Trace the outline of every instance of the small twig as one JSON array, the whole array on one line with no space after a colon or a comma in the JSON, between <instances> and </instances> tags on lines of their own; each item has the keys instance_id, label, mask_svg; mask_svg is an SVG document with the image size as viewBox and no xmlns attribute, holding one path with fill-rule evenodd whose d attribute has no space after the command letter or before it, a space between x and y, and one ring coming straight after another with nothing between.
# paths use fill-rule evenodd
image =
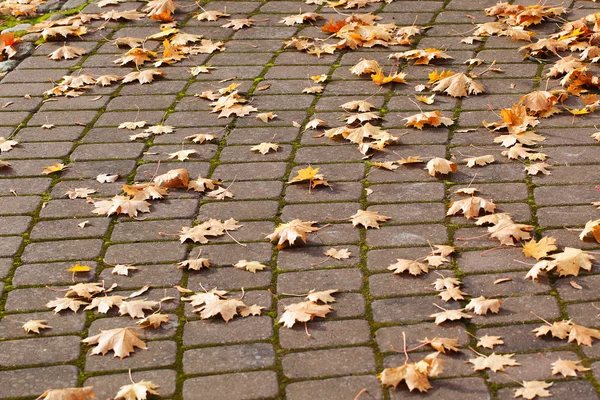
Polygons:
<instances>
[{"instance_id":1,"label":"small twig","mask_svg":"<svg viewBox=\"0 0 600 400\"><path fill-rule=\"evenodd\" d=\"M368 389L364 388L362 389L361 389L355 397L354 400L358 400L361 395L367 392L367 390Z\"/></svg>"},{"instance_id":2,"label":"small twig","mask_svg":"<svg viewBox=\"0 0 600 400\"><path fill-rule=\"evenodd\" d=\"M547 324L547 325L552 326L552 324L545 319L536 314L535 312L531 311L530 312L530 313Z\"/></svg>"},{"instance_id":3,"label":"small twig","mask_svg":"<svg viewBox=\"0 0 600 400\"><path fill-rule=\"evenodd\" d=\"M304 322L305 330L306 334L310 340L311 336L311 335L308 330L307 322Z\"/></svg>"},{"instance_id":4,"label":"small twig","mask_svg":"<svg viewBox=\"0 0 600 400\"><path fill-rule=\"evenodd\" d=\"M408 362L409 358L407 350L406 335L404 331L402 332L403 340L403 351L405 355L405 362Z\"/></svg>"},{"instance_id":5,"label":"small twig","mask_svg":"<svg viewBox=\"0 0 600 400\"><path fill-rule=\"evenodd\" d=\"M497 250L499 249L514 248L514 246L511 246L501 245L499 246L485 250L480 253L480 256L482 256L487 253L491 251Z\"/></svg>"}]
</instances>

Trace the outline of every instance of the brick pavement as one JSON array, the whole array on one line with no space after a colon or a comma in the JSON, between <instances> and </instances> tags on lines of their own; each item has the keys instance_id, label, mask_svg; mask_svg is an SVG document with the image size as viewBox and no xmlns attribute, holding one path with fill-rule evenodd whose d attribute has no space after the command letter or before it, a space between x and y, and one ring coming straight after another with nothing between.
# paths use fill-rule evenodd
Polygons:
<instances>
[{"instance_id":1,"label":"brick pavement","mask_svg":"<svg viewBox=\"0 0 600 400\"><path fill-rule=\"evenodd\" d=\"M111 64L120 51L108 42L113 38L155 34L160 23L146 20L107 24L100 32L67 41L91 52L76 60L52 61L45 56L64 41L45 43L0 80L0 104L12 103L0 110L0 137L10 135L21 143L1 157L13 167L0 170L0 378L0 399L34 398L47 389L71 386L94 386L98 398L105 399L129 382L127 371L131 368L134 380L148 379L159 385L160 397L174 399L353 399L365 388L359 399L405 399L426 395L382 388L376 374L403 361L390 347L402 348L402 331L407 335L409 348L425 337L457 337L464 353L443 357L447 368L426 397L436 399L512 399L517 380L553 380L553 398L592 399L600 393L600 354L598 345L587 347L535 336L529 332L541 323L531 312L549 320L572 319L589 327L599 327L596 269L574 279L584 290L575 290L566 278L531 283L522 279L529 268L517 248L481 252L497 244L486 237L462 242L459 238L478 236L485 231L462 218L444 216L455 189L471 184L520 222L535 225L535 233L556 236L560 245L598 250L598 243L581 243L569 228L580 228L599 214L589 203L600 197L593 186L600 181L598 144L588 137L599 122L597 113L577 119L564 115L544 120L537 131L546 137L543 147L552 166L552 176L526 176L521 162L506 162L480 121L497 119L486 107L506 108L532 89L542 86L543 66L522 59L515 42L497 36L468 46L452 34L471 30L471 22L493 21L481 11L496 0L396 1L359 10L376 12L386 23L432 25L412 46L445 48L454 59L439 64L456 71L467 71L462 61L471 57L497 61L504 74L483 76L487 94L458 100L441 95L423 110L443 109L459 121L451 127L414 130L373 158L376 162L412 155L462 159L471 155L494 154L499 162L483 168L469 169L462 162L458 172L442 179L432 178L420 167L388 171L371 167L352 144L343 144L295 127L317 117L335 125L343 102L369 98L385 118L381 125L397 136L406 131L402 118L418 111L410 99L414 85L424 83L435 66L406 66L408 85L386 85L381 89L347 70L362 57L384 62L392 50L379 47L339 52L319 58L282 47L283 41L297 35L324 35L309 24L289 28L276 21L301 9L336 16L330 8L293 1L202 1L204 9L223 10L262 21L239 31L220 28L221 22L198 22L185 13L178 16L180 29L226 43L226 50L162 67L167 76L149 85L117 85L93 89L76 98L43 99L43 92L64 74L126 74L134 69ZM87 311L53 313L43 306L71 283L72 274L64 270L75 263L90 265L92 271L75 276L77 282L105 281L107 286L117 283L116 294L126 294L149 283L148 299L175 297L161 307L171 320L165 327L143 331L148 348L123 359L93 355L80 340L106 329L131 325L130 318ZM152 203L151 212L139 218L99 217L85 199L69 200L63 194L71 187L95 188L94 199L116 195L122 183L149 180L153 175L181 167L231 186L234 197L220 202L175 189L166 200ZM450 264L438 272L460 278L470 296L500 296L504 301L501 313L436 327L429 316L437 299L428 287L438 276L432 273L418 277L392 275L385 268L397 258L419 258L429 253L428 242L461 246ZM173 285L199 291L200 287L226 289L237 295L244 288L246 302L266 307L261 317L200 320ZM210 218L236 218L243 226L233 235L244 247L225 236L200 247L213 266L200 272L177 269L175 264L197 253L198 245L180 244L176 237L158 235ZM279 118L265 125L252 117L219 119L193 94L229 85L218 81L235 76L241 90L261 112L275 111ZM285 306L295 300L282 294L315 290L339 289L333 313L309 324L310 340L300 323L290 330L275 322ZM468 348L483 334L503 336L505 344L495 348L498 353L513 353L522 366L509 368L508 373L476 373L464 361L473 355ZM307 246L278 250L263 238L279 223L297 218L331 225L310 236ZM118 124L138 119L175 126L175 133L132 143ZM284 184L298 170L308 165L318 167L334 187L307 193L305 187ZM184 146L199 152L185 163L168 160L165 154L180 150L183 138L196 133L217 133L219 142ZM368 209L392 217L378 230L356 228L342 221L358 209ZM550 364L559 358L581 361L592 370L577 378L559 379L551 375ZM303 95L302 89L311 85L308 75L329 74L323 94ZM20 324L30 319L45 319L52 328L38 335L24 334ZM253 274L230 267L241 258L265 263L268 268ZM268 141L280 143L280 151L262 156L249 151L250 146ZM138 269L130 278L112 275L109 269L116 263L134 263ZM327 261L322 253L330 247L350 249L351 259ZM571 19L593 12L595 5L588 1L573 1ZM42 168L57 161L72 165L60 175L42 176ZM185 70L203 63L217 68L194 78ZM120 174L117 183L100 184L94 180L99 173ZM114 9L142 9L141 3L124 2ZM81 7L86 14L105 10L91 4ZM553 32L554 23L532 29L540 33ZM513 280L498 286L492 282L507 276ZM267 82L272 86L263 92L256 89ZM47 123L56 125L51 131L39 128ZM416 361L427 353L416 352Z\"/></svg>"}]
</instances>

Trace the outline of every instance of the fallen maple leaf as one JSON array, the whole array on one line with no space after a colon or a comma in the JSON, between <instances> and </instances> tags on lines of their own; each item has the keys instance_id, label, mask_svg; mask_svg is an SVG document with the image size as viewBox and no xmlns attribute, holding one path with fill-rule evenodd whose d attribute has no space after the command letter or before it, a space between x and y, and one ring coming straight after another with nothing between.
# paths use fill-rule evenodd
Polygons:
<instances>
[{"instance_id":1,"label":"fallen maple leaf","mask_svg":"<svg viewBox=\"0 0 600 400\"><path fill-rule=\"evenodd\" d=\"M204 21L202 20L211 21L215 21L222 17L227 17L231 15L217 10L209 10L201 13L197 14L195 18L199 21Z\"/></svg>"},{"instance_id":2,"label":"fallen maple leaf","mask_svg":"<svg viewBox=\"0 0 600 400\"><path fill-rule=\"evenodd\" d=\"M313 290L310 291L305 298L305 299L315 303L317 303L320 301L327 304L327 303L334 302L336 301L334 297L330 295L339 291L335 289L331 289L333 290L319 291L317 292Z\"/></svg>"},{"instance_id":3,"label":"fallen maple leaf","mask_svg":"<svg viewBox=\"0 0 600 400\"><path fill-rule=\"evenodd\" d=\"M419 49L411 50L403 52L391 54L388 57L388 59L394 58L399 61L400 59L413 60L415 61L414 65L428 65L432 60L437 59L451 59L453 58L442 50L434 48L428 48L424 49Z\"/></svg>"},{"instance_id":4,"label":"fallen maple leaf","mask_svg":"<svg viewBox=\"0 0 600 400\"><path fill-rule=\"evenodd\" d=\"M168 153L169 159L177 158L180 161L184 161L189 159L190 155L195 154L197 154L197 151L192 149L193 150L182 150L172 153Z\"/></svg>"},{"instance_id":5,"label":"fallen maple leaf","mask_svg":"<svg viewBox=\"0 0 600 400\"><path fill-rule=\"evenodd\" d=\"M60 172L69 167L61 163L54 163L53 165L44 167L42 174L47 175L57 172Z\"/></svg>"},{"instance_id":6,"label":"fallen maple leaf","mask_svg":"<svg viewBox=\"0 0 600 400\"><path fill-rule=\"evenodd\" d=\"M543 381L522 381L523 388L516 389L514 397L522 397L529 400L538 397L549 397L553 395L546 389L553 385L553 383L547 383Z\"/></svg>"},{"instance_id":7,"label":"fallen maple leaf","mask_svg":"<svg viewBox=\"0 0 600 400\"><path fill-rule=\"evenodd\" d=\"M271 150L275 152L279 149L279 145L275 143L268 143L264 142L266 143L261 143L258 145L251 147L251 151L257 151L264 155L271 151Z\"/></svg>"},{"instance_id":8,"label":"fallen maple leaf","mask_svg":"<svg viewBox=\"0 0 600 400\"><path fill-rule=\"evenodd\" d=\"M75 188L77 189L71 189L64 194L70 198L68 199L86 198L91 194L96 193L96 190L87 188Z\"/></svg>"},{"instance_id":9,"label":"fallen maple leaf","mask_svg":"<svg viewBox=\"0 0 600 400\"><path fill-rule=\"evenodd\" d=\"M42 330L46 329L50 329L53 328L49 325L46 325L47 321L48 320L30 320L28 321L22 325L22 327L26 333L31 333L31 332L39 334L40 333L40 329Z\"/></svg>"},{"instance_id":10,"label":"fallen maple leaf","mask_svg":"<svg viewBox=\"0 0 600 400\"><path fill-rule=\"evenodd\" d=\"M169 316L156 312L143 319L136 321L136 325L143 329L150 328L150 327L155 328L160 328L162 324L167 324L169 321Z\"/></svg>"},{"instance_id":11,"label":"fallen maple leaf","mask_svg":"<svg viewBox=\"0 0 600 400\"><path fill-rule=\"evenodd\" d=\"M448 216L455 215L461 211L467 220L476 217L478 217L481 209L485 212L493 212L497 208L495 204L488 200L475 196L474 196L458 201L452 202L446 215Z\"/></svg>"},{"instance_id":12,"label":"fallen maple leaf","mask_svg":"<svg viewBox=\"0 0 600 400\"><path fill-rule=\"evenodd\" d=\"M127 400L146 400L148 395L158 395L158 392L156 390L159 386L155 384L150 381L143 380L139 382L127 385L121 386L114 400L122 399Z\"/></svg>"},{"instance_id":13,"label":"fallen maple leaf","mask_svg":"<svg viewBox=\"0 0 600 400\"><path fill-rule=\"evenodd\" d=\"M358 211L350 217L353 226L361 225L365 228L374 228L379 229L379 222L384 222L390 219L390 217L384 216L375 211L356 210Z\"/></svg>"},{"instance_id":14,"label":"fallen maple leaf","mask_svg":"<svg viewBox=\"0 0 600 400\"><path fill-rule=\"evenodd\" d=\"M226 323L234 317L238 312L238 307L247 307L241 300L237 299L223 299L217 298L215 299L211 299L205 302L204 306L197 310L194 310L194 312L200 312L201 319L206 319L220 314L223 319Z\"/></svg>"},{"instance_id":15,"label":"fallen maple leaf","mask_svg":"<svg viewBox=\"0 0 600 400\"><path fill-rule=\"evenodd\" d=\"M164 174L155 177L153 181L159 186L170 188L187 188L189 183L189 172L185 169L181 168L177 169L171 170Z\"/></svg>"},{"instance_id":16,"label":"fallen maple leaf","mask_svg":"<svg viewBox=\"0 0 600 400\"><path fill-rule=\"evenodd\" d=\"M132 300L128 301L124 301L120 304L119 309L119 316L128 315L132 318L144 318L145 316L144 310L150 310L160 304L160 302L147 300Z\"/></svg>"},{"instance_id":17,"label":"fallen maple leaf","mask_svg":"<svg viewBox=\"0 0 600 400\"><path fill-rule=\"evenodd\" d=\"M491 349L493 350L494 346L504 344L504 341L500 339L502 338L499 336L490 336L486 335L478 339L478 341L476 345L477 347L481 347Z\"/></svg>"},{"instance_id":18,"label":"fallen maple leaf","mask_svg":"<svg viewBox=\"0 0 600 400\"><path fill-rule=\"evenodd\" d=\"M144 342L139 339L139 335L133 331L128 327L123 328L118 328L104 331L102 329L100 334L83 339L82 342L89 344L98 344L91 352L92 355L99 354L105 355L108 351L113 350L114 352L114 357L124 358L130 355L130 353L135 352L135 347L142 349L146 349L147 348Z\"/></svg>"},{"instance_id":19,"label":"fallen maple leaf","mask_svg":"<svg viewBox=\"0 0 600 400\"><path fill-rule=\"evenodd\" d=\"M438 376L443 370L443 365L441 360L437 359L438 353L434 353L427 356L422 360L416 363L410 363L406 362L402 366L394 368L385 368L378 377L384 386L390 386L395 389L400 382L404 381L411 392L416 389L422 392L427 392L432 387L427 378Z\"/></svg>"},{"instance_id":20,"label":"fallen maple leaf","mask_svg":"<svg viewBox=\"0 0 600 400\"><path fill-rule=\"evenodd\" d=\"M477 95L486 91L483 85L474 81L464 73L457 73L440 80L437 83L431 90L435 92L444 92L453 97L465 97L471 94Z\"/></svg>"},{"instance_id":21,"label":"fallen maple leaf","mask_svg":"<svg viewBox=\"0 0 600 400\"><path fill-rule=\"evenodd\" d=\"M302 302L291 304L285 307L280 319L279 322L284 324L285 327L292 328L296 321L301 322L307 322L311 320L315 317L320 317L325 318L327 313L331 312L333 309L327 305L319 305L311 301Z\"/></svg>"},{"instance_id":22,"label":"fallen maple leaf","mask_svg":"<svg viewBox=\"0 0 600 400\"><path fill-rule=\"evenodd\" d=\"M570 275L577 276L582 269L590 271L592 267L592 261L596 258L583 250L569 247L565 247L562 252L548 256L554 260L549 266L548 270L556 269L560 276L566 276Z\"/></svg>"},{"instance_id":23,"label":"fallen maple leaf","mask_svg":"<svg viewBox=\"0 0 600 400\"><path fill-rule=\"evenodd\" d=\"M435 337L434 339L430 340L427 338L418 342L422 343L426 343L433 347L437 351L444 354L446 353L446 351L460 352L458 339L452 338L441 338Z\"/></svg>"},{"instance_id":24,"label":"fallen maple leaf","mask_svg":"<svg viewBox=\"0 0 600 400\"><path fill-rule=\"evenodd\" d=\"M526 257L530 257L534 258L538 260L547 256L551 252L557 249L556 243L556 239L553 237L542 237L539 242L534 239L527 242L523 245L523 252Z\"/></svg>"},{"instance_id":25,"label":"fallen maple leaf","mask_svg":"<svg viewBox=\"0 0 600 400\"><path fill-rule=\"evenodd\" d=\"M494 353L488 356L482 355L478 357L473 359L469 359L468 362L474 365L474 371L478 371L482 370L489 369L494 372L501 371L505 371L504 366L516 366L521 365L515 360L511 357L515 354L498 355Z\"/></svg>"},{"instance_id":26,"label":"fallen maple leaf","mask_svg":"<svg viewBox=\"0 0 600 400\"><path fill-rule=\"evenodd\" d=\"M274 232L265 237L271 241L278 240L278 248L282 248L287 244L291 246L299 239L306 243L306 233L313 232L320 230L321 228L311 226L317 222L315 221L304 221L297 219L295 219L287 223L281 224L275 228Z\"/></svg>"},{"instance_id":27,"label":"fallen maple leaf","mask_svg":"<svg viewBox=\"0 0 600 400\"><path fill-rule=\"evenodd\" d=\"M348 259L349 258L351 254L348 250L349 249L343 249L337 250L334 248L330 248L324 253L326 257L331 257L338 260L344 259Z\"/></svg>"},{"instance_id":28,"label":"fallen maple leaf","mask_svg":"<svg viewBox=\"0 0 600 400\"><path fill-rule=\"evenodd\" d=\"M245 27L250 27L255 21L252 19L244 18L241 18L237 19L233 19L229 20L229 22L221 26L221 27L226 28L232 28L233 30L237 30L241 29Z\"/></svg>"},{"instance_id":29,"label":"fallen maple leaf","mask_svg":"<svg viewBox=\"0 0 600 400\"><path fill-rule=\"evenodd\" d=\"M127 297L116 295L107 296L97 297L93 298L91 303L86 307L85 306L84 310L92 310L97 307L98 312L102 314L106 314L112 307L119 307L126 298Z\"/></svg>"},{"instance_id":30,"label":"fallen maple leaf","mask_svg":"<svg viewBox=\"0 0 600 400\"><path fill-rule=\"evenodd\" d=\"M474 313L478 315L485 315L489 311L493 313L498 313L500 310L500 306L502 301L498 299L487 299L481 295L480 297L472 299L465 307L466 310L473 310Z\"/></svg>"},{"instance_id":31,"label":"fallen maple leaf","mask_svg":"<svg viewBox=\"0 0 600 400\"><path fill-rule=\"evenodd\" d=\"M580 325L571 322L571 326L569 331L568 342L570 343L576 340L578 345L582 345L591 346L593 339L600 339L600 331L596 329L590 328Z\"/></svg>"},{"instance_id":32,"label":"fallen maple leaf","mask_svg":"<svg viewBox=\"0 0 600 400\"><path fill-rule=\"evenodd\" d=\"M539 163L531 164L525 167L524 170L529 175L536 175L540 172L545 175L550 175L551 173L550 171L545 168L550 167L550 165L544 162L541 163Z\"/></svg>"},{"instance_id":33,"label":"fallen maple leaf","mask_svg":"<svg viewBox=\"0 0 600 400\"><path fill-rule=\"evenodd\" d=\"M108 216L115 214L126 214L132 217L136 217L139 212L145 213L150 212L150 203L144 200L133 199L128 196L122 196L118 195L109 200L96 201L94 204L95 209L92 212L96 214L104 214Z\"/></svg>"},{"instance_id":34,"label":"fallen maple leaf","mask_svg":"<svg viewBox=\"0 0 600 400\"><path fill-rule=\"evenodd\" d=\"M566 339L572 327L571 325L571 321L561 321L557 322L550 324L543 325L531 331L536 334L536 337L543 336L549 333L554 337L561 339Z\"/></svg>"},{"instance_id":35,"label":"fallen maple leaf","mask_svg":"<svg viewBox=\"0 0 600 400\"><path fill-rule=\"evenodd\" d=\"M259 271L263 270L266 266L260 262L256 261L239 260L238 263L232 265L236 268L244 270L254 273L257 271Z\"/></svg>"},{"instance_id":36,"label":"fallen maple leaf","mask_svg":"<svg viewBox=\"0 0 600 400\"><path fill-rule=\"evenodd\" d=\"M53 60L68 59L72 59L78 57L87 53L87 50L77 47L67 46L65 45L61 47L50 53L48 57Z\"/></svg>"},{"instance_id":37,"label":"fallen maple leaf","mask_svg":"<svg viewBox=\"0 0 600 400\"><path fill-rule=\"evenodd\" d=\"M411 126L421 130L425 125L430 125L436 127L443 125L448 126L453 124L455 122L450 118L444 117L441 112L436 110L437 111L424 112L407 117L402 119L407 121L405 125L409 128Z\"/></svg>"},{"instance_id":38,"label":"fallen maple leaf","mask_svg":"<svg viewBox=\"0 0 600 400\"><path fill-rule=\"evenodd\" d=\"M319 174L319 168L313 168L309 165L307 168L301 169L297 171L297 176L287 182L290 183L309 181L309 188L313 189L319 185L328 186L332 186L324 178L323 174Z\"/></svg>"},{"instance_id":39,"label":"fallen maple leaf","mask_svg":"<svg viewBox=\"0 0 600 400\"><path fill-rule=\"evenodd\" d=\"M485 155L483 156L466 158L463 160L467 162L467 167L471 168L477 165L478 166L484 166L495 162L495 159L493 155Z\"/></svg>"},{"instance_id":40,"label":"fallen maple leaf","mask_svg":"<svg viewBox=\"0 0 600 400\"><path fill-rule=\"evenodd\" d=\"M417 276L423 273L428 273L428 267L426 264L418 262L413 260L405 259L397 259L397 262L387 267L388 270L392 270L396 274L400 274L408 270L409 274Z\"/></svg>"},{"instance_id":41,"label":"fallen maple leaf","mask_svg":"<svg viewBox=\"0 0 600 400\"><path fill-rule=\"evenodd\" d=\"M48 400L92 400L96 399L93 387L89 386L88 387L78 388L74 388L52 389L45 392L37 399Z\"/></svg>"},{"instance_id":42,"label":"fallen maple leaf","mask_svg":"<svg viewBox=\"0 0 600 400\"><path fill-rule=\"evenodd\" d=\"M63 310L69 309L74 312L77 312L81 306L89 304L88 303L80 300L67 297L58 298L47 303L45 306L49 308L54 308L54 313L57 313Z\"/></svg>"},{"instance_id":43,"label":"fallen maple leaf","mask_svg":"<svg viewBox=\"0 0 600 400\"><path fill-rule=\"evenodd\" d=\"M438 306L444 311L429 315L429 317L435 318L435 324L438 325L448 320L449 321L459 320L463 318L471 320L472 316L463 312L465 308L453 310L448 310Z\"/></svg>"},{"instance_id":44,"label":"fallen maple leaf","mask_svg":"<svg viewBox=\"0 0 600 400\"><path fill-rule=\"evenodd\" d=\"M574 361L572 360L564 360L560 358L558 360L551 364L552 368L552 375L560 374L564 377L578 377L577 372L583 372L591 370L581 365L578 365L582 362L579 360Z\"/></svg>"}]
</instances>

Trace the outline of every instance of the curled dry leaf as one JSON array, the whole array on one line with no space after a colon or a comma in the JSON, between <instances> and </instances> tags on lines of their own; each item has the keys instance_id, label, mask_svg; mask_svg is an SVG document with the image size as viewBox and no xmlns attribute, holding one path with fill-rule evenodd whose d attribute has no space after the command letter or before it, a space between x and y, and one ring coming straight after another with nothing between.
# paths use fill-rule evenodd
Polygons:
<instances>
[{"instance_id":1,"label":"curled dry leaf","mask_svg":"<svg viewBox=\"0 0 600 400\"><path fill-rule=\"evenodd\" d=\"M72 388L52 389L45 392L37 399L46 400L95 400L96 398L92 385L87 387L79 388Z\"/></svg>"},{"instance_id":2,"label":"curled dry leaf","mask_svg":"<svg viewBox=\"0 0 600 400\"><path fill-rule=\"evenodd\" d=\"M113 183L117 181L119 177L119 175L117 174L113 175L105 174L99 174L98 176L97 174L96 180L100 183Z\"/></svg>"},{"instance_id":3,"label":"curled dry leaf","mask_svg":"<svg viewBox=\"0 0 600 400\"><path fill-rule=\"evenodd\" d=\"M411 392L416 388L420 392L427 392L432 387L427 378L438 376L443 370L443 365L441 360L437 358L438 353L432 353L419 362L413 363L406 362L402 366L394 368L385 368L378 377L384 386L392 386L395 390L399 383L404 381Z\"/></svg>"},{"instance_id":4,"label":"curled dry leaf","mask_svg":"<svg viewBox=\"0 0 600 400\"><path fill-rule=\"evenodd\" d=\"M96 193L96 190L87 188L78 188L67 191L65 194L69 199L86 198L91 194Z\"/></svg>"},{"instance_id":5,"label":"curled dry leaf","mask_svg":"<svg viewBox=\"0 0 600 400\"><path fill-rule=\"evenodd\" d=\"M145 318L135 322L139 327L144 329L152 327L153 328L160 328L162 324L167 324L170 316L158 313L153 313Z\"/></svg>"},{"instance_id":6,"label":"curled dry leaf","mask_svg":"<svg viewBox=\"0 0 600 400\"><path fill-rule=\"evenodd\" d=\"M430 176L434 176L438 173L443 175L448 174L452 172L457 172L458 168L457 164L452 161L447 160L442 158L437 157L432 159L426 164L426 168Z\"/></svg>"},{"instance_id":7,"label":"curled dry leaf","mask_svg":"<svg viewBox=\"0 0 600 400\"><path fill-rule=\"evenodd\" d=\"M148 395L157 395L159 394L156 390L159 386L155 384L150 381L143 380L139 382L127 385L121 386L117 394L116 395L115 400L121 399L128 400L146 400Z\"/></svg>"},{"instance_id":8,"label":"curled dry leaf","mask_svg":"<svg viewBox=\"0 0 600 400\"><path fill-rule=\"evenodd\" d=\"M320 230L322 228L313 227L312 225L318 223L315 221L304 221L297 219L295 219L287 223L281 224L275 228L274 232L266 236L271 242L278 240L278 247L280 249L286 245L293 246L298 239L306 243L306 234Z\"/></svg>"},{"instance_id":9,"label":"curled dry leaf","mask_svg":"<svg viewBox=\"0 0 600 400\"><path fill-rule=\"evenodd\" d=\"M588 237L593 237L596 241L600 243L600 218L599 220L595 220L589 221L585 224L584 230L580 233L579 237L581 241L583 241Z\"/></svg>"},{"instance_id":10,"label":"curled dry leaf","mask_svg":"<svg viewBox=\"0 0 600 400\"><path fill-rule=\"evenodd\" d=\"M113 267L111 273L114 275L129 276L129 271L133 271L137 270L137 268L131 265L125 264L118 264Z\"/></svg>"},{"instance_id":11,"label":"curled dry leaf","mask_svg":"<svg viewBox=\"0 0 600 400\"><path fill-rule=\"evenodd\" d=\"M467 162L467 167L471 168L475 166L484 166L495 162L495 159L493 155L484 155L484 156L465 158L464 161Z\"/></svg>"},{"instance_id":12,"label":"curled dry leaf","mask_svg":"<svg viewBox=\"0 0 600 400\"><path fill-rule=\"evenodd\" d=\"M155 177L153 181L159 186L170 188L188 188L189 178L189 172L185 169L181 168L177 169L171 170L164 174Z\"/></svg>"},{"instance_id":13,"label":"curled dry leaf","mask_svg":"<svg viewBox=\"0 0 600 400\"><path fill-rule=\"evenodd\" d=\"M257 119L265 123L266 123L271 120L272 120L278 116L275 113L271 112L266 112L264 113L260 113L256 115L256 119Z\"/></svg>"},{"instance_id":14,"label":"curled dry leaf","mask_svg":"<svg viewBox=\"0 0 600 400\"><path fill-rule=\"evenodd\" d=\"M485 212L493 212L497 208L495 204L490 201L476 196L474 196L458 201L450 203L450 207L446 215L448 216L455 215L461 211L466 219L469 219L480 216L479 215L481 209Z\"/></svg>"},{"instance_id":15,"label":"curled dry leaf","mask_svg":"<svg viewBox=\"0 0 600 400\"><path fill-rule=\"evenodd\" d=\"M139 339L139 334L134 331L129 327L119 328L104 331L102 329L100 334L83 339L82 342L89 344L97 344L97 346L91 350L91 355L100 354L104 355L112 349L114 352L114 357L124 358L130 355L130 353L135 352L135 347L142 349L146 349L147 348L144 342Z\"/></svg>"}]
</instances>

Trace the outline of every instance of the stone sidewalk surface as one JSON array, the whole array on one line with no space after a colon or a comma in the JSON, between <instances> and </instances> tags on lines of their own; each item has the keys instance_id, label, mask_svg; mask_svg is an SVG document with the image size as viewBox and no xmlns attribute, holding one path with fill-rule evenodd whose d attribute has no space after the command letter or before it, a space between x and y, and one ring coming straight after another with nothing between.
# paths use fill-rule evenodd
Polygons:
<instances>
[{"instance_id":1,"label":"stone sidewalk surface","mask_svg":"<svg viewBox=\"0 0 600 400\"><path fill-rule=\"evenodd\" d=\"M456 239L477 236L486 231L461 217L444 216L455 189L471 184L518 221L536 226L536 233L557 237L559 245L598 250L599 246L578 241L578 233L564 227L580 228L599 214L589 203L600 198L594 186L600 182L600 148L589 136L600 122L598 113L575 119L563 114L543 121L537 131L547 137L542 149L551 156L552 175L529 177L520 162L508 162L485 129L460 133L455 130L480 127L482 120L498 120L488 108L508 107L534 88L545 86L543 65L523 60L517 42L495 37L469 45L458 41L477 22L494 21L482 11L496 0L394 1L357 10L378 13L384 23L432 25L412 46L445 48L454 58L434 65L406 67L408 85L387 85L382 88L347 71L363 56L389 66L388 55L400 47L360 49L317 57L282 47L293 36L326 36L315 26L287 27L277 21L300 10L338 17L333 9L297 1L218 1L202 1L202 7L263 21L239 32L219 27L224 22L198 22L187 14L178 24L186 32L225 42L227 50L161 67L167 76L147 85L125 85L94 88L79 97L44 101L43 93L65 74L126 74L134 69L111 64L121 51L108 42L116 37L142 37L158 32L159 22L146 20L107 24L102 31L67 41L90 51L85 57L58 62L47 59L47 54L65 42L61 40L43 45L0 80L0 104L14 102L0 111L0 136L13 135L21 144L2 156L13 168L0 170L0 312L0 398L34 398L47 389L74 386L94 386L98 399L106 399L130 381L127 372L131 368L134 380L148 379L159 385L161 399L353 399L365 388L359 399L510 399L518 386L514 380L553 380L553 399L597 399L600 388L600 346L587 347L530 334L541 322L531 312L547 320L571 319L588 327L600 328L597 268L574 279L584 290L576 290L567 279L533 282L522 279L529 267L518 248L481 252L498 244L485 237L464 242ZM411 129L398 143L375 155L373 161L389 161L412 155L447 158L494 154L499 162L480 169L460 168L445 179L431 178L422 167L387 171L370 167L354 145L339 143L293 126L317 117L333 124L343 114L339 104L367 98L385 115L382 126L397 137L406 131L402 118L419 111L411 101L415 85L427 82L427 73L441 67L466 72L464 60L473 57L496 62L505 72L481 77L488 94L460 99L442 96L424 110L441 109L458 121L451 128ZM76 263L89 265L93 271L75 276L77 282L118 283L117 294L152 285L145 298L176 297L161 307L171 317L168 326L143 333L148 348L123 359L89 354L89 347L79 341L104 329L131 325L130 318L86 312L55 314L43 306L73 281L66 269ZM173 191L166 200L152 203L151 212L138 218L97 216L85 199L70 200L63 195L69 188L88 187L97 190L95 197L113 197L125 182L146 181L173 168L187 168L191 175L224 180L236 197L216 202L191 192ZM416 259L429 253L429 243L461 246L452 263L437 272L460 278L470 296L500 296L504 302L500 314L439 326L432 323L436 291L428 289L439 275L395 276L385 269L398 258ZM405 357L391 350L402 348L402 332L406 332L409 348L425 337L457 337L464 352L444 358L447 367L428 394L411 393L402 385L396 390L384 389L376 376L385 368L402 364ZM245 302L266 307L261 317L200 320L173 285L200 291L202 287L245 292ZM177 269L175 264L197 253L197 245L182 244L173 236L159 236L158 232L175 233L199 220L232 218L244 225L233 235L244 247L225 236L201 247L214 266L200 272ZM278 313L295 298L274 295L315 290L339 289L333 313L308 325L312 338L307 337L302 323L288 329L277 323ZM253 117L220 119L194 94L230 85L219 81L232 78L260 112L275 112L280 118L264 124ZM522 367L503 373L477 373L464 361L473 357L474 337L501 335L506 343L495 348L497 353L513 353ZM310 236L306 246L279 250L264 238L277 224L296 218L332 225ZM177 131L143 142L132 142L118 124L136 120L173 125ZM317 166L333 186L333 191L284 184L307 165ZM183 138L196 133L216 133L222 140L213 144L185 145L199 153L183 163L167 159L167 154L181 149ZM359 209L373 210L392 218L378 230L357 228L343 221ZM549 365L559 358L581 361L592 370L577 378L555 379ZM52 328L39 335L23 334L22 322L44 318ZM263 261L269 268L253 274L230 267L240 259ZM572 1L569 20L591 13L598 5L588 1ZM322 94L303 94L301 90L312 85L309 75L330 75ZM281 144L280 151L262 156L249 151L250 146L270 141ZM130 277L113 276L109 270L116 264L133 263L139 269ZM324 261L324 250L349 248L350 259ZM41 176L42 168L55 162L73 165L59 175ZM205 63L217 69L192 78L187 69ZM102 173L121 175L116 183L99 184L94 177ZM144 3L124 3L113 6L117 10L142 9ZM549 22L533 30L540 33L554 32L555 24ZM98 12L98 7L89 4L82 12ZM513 280L496 286L494 280L507 277ZM40 129L42 124L55 124L52 130ZM428 352L411 354L417 360ZM269 90L255 90L268 82Z\"/></svg>"}]
</instances>

